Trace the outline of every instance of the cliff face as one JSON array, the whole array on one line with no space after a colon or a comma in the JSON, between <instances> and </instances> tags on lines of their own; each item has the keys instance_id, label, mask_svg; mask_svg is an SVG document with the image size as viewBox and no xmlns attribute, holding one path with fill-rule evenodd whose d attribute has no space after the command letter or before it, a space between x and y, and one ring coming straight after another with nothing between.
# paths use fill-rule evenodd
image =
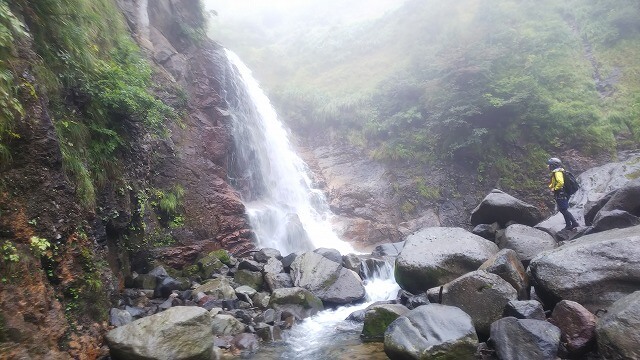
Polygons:
<instances>
[{"instance_id":1,"label":"cliff face","mask_svg":"<svg viewBox=\"0 0 640 360\"><path fill-rule=\"evenodd\" d=\"M12 159L0 171L0 244L1 248L0 319L0 358L94 359L107 354L101 340L107 328L107 314L126 275L133 271L143 271L159 263L178 269L192 263L201 252L224 247L237 255L253 248L249 228L239 196L227 182L227 160L232 151L230 125L224 95L231 71L222 48L207 39L193 37L187 25L203 16L197 0L172 0L144 1L118 0L134 38L148 58L154 70L154 92L167 104L185 103L181 121L170 125L168 138L155 137L140 123L125 117L120 120L129 140L119 158L123 165L119 182L108 182L97 188L95 206L88 208L79 204L76 185L65 170L59 135L50 108L49 93L35 69L41 61L34 47L35 35L17 38L11 61L17 92L25 114L11 130L15 135L9 144ZM183 194L178 205L180 221L167 227L165 215L148 195L156 189L178 188ZM26 5L14 8L17 17L29 18ZM182 88L179 96L166 88Z\"/></svg>"}]
</instances>

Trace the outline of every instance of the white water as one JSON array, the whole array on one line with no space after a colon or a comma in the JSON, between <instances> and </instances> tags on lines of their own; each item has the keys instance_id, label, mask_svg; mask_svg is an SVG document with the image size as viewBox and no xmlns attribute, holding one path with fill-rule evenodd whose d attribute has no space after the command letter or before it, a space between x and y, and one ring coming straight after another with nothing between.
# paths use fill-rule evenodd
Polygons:
<instances>
[{"instance_id":1,"label":"white water","mask_svg":"<svg viewBox=\"0 0 640 360\"><path fill-rule=\"evenodd\" d=\"M253 104L242 104L238 107L254 106L249 113L244 109L234 109L231 116L245 116L241 121L236 120L234 126L238 156L252 163L251 180L261 181L261 189L250 199L244 199L251 225L257 236L258 247L268 247L278 249L284 255L300 251L307 251L322 247L335 249L344 254L355 252L351 245L339 239L332 229L330 222L332 216L325 197L321 191L312 187L307 165L293 150L289 140L289 134L280 121L268 98L261 89L249 70L235 53L227 50L227 56L232 65L236 67L243 82L237 86L243 85Z\"/></svg>"},{"instance_id":2,"label":"white water","mask_svg":"<svg viewBox=\"0 0 640 360\"><path fill-rule=\"evenodd\" d=\"M288 134L267 97L260 88L250 71L234 53L227 50L227 57L236 68L243 83L234 85L244 90L251 101L230 104L231 114L234 118L234 135L236 147L236 161L250 170L238 171L237 184L246 184L243 195L251 225L257 236L258 246L278 249L283 255L299 251L308 251L321 247L337 249L343 254L354 253L354 249L335 234L330 223L332 215L322 191L312 188L307 166L293 150L288 139ZM344 320L353 312L364 309L373 302L395 299L400 288L394 280L392 264L387 265L371 274L365 274L365 289L367 296L365 303L324 311L295 325L287 334L284 346L273 348L271 352L261 351L253 358L308 359L320 359L331 358L327 351L358 345L362 324Z\"/></svg>"}]
</instances>

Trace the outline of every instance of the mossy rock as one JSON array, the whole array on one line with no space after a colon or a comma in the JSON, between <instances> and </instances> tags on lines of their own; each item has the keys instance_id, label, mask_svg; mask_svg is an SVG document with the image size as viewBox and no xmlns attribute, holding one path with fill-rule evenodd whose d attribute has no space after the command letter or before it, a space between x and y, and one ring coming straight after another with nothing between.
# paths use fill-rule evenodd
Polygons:
<instances>
[{"instance_id":1,"label":"mossy rock","mask_svg":"<svg viewBox=\"0 0 640 360\"><path fill-rule=\"evenodd\" d=\"M374 305L366 310L363 328L361 335L362 341L369 342L384 341L384 333L389 325L400 316L409 311L409 309L402 305L398 304L386 304L382 305Z\"/></svg>"},{"instance_id":2,"label":"mossy rock","mask_svg":"<svg viewBox=\"0 0 640 360\"><path fill-rule=\"evenodd\" d=\"M263 276L261 272L254 272L247 270L238 270L233 278L235 282L241 285L246 285L251 287L258 291L262 289L264 281Z\"/></svg>"}]
</instances>

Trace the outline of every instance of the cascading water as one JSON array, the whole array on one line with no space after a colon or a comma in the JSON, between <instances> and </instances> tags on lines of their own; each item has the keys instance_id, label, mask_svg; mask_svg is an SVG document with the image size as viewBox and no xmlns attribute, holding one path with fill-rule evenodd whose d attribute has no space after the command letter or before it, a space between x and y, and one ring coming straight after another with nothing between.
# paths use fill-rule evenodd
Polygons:
<instances>
[{"instance_id":1,"label":"cascading water","mask_svg":"<svg viewBox=\"0 0 640 360\"><path fill-rule=\"evenodd\" d=\"M309 251L320 247L335 248L343 254L354 253L353 247L339 239L332 229L330 222L332 215L322 192L312 187L306 164L293 150L288 139L288 134L267 97L262 91L250 71L234 53L227 49L227 57L238 73L238 81L233 84L236 93L233 101L227 99L234 122L233 133L235 148L230 168L231 181L242 194L251 225L257 237L258 247L270 247L280 250L283 255L299 251ZM324 311L296 325L286 336L286 343L256 353L253 359L316 359L339 358L329 353L339 347L362 346L358 336L362 325L344 319L351 313L364 308L375 301L395 299L399 288L394 279L392 264L388 264L365 276L366 303Z\"/></svg>"},{"instance_id":2,"label":"cascading water","mask_svg":"<svg viewBox=\"0 0 640 360\"><path fill-rule=\"evenodd\" d=\"M237 70L241 84L236 84L237 90L246 96L240 96L237 102L231 104L231 114L234 118L233 130L235 145L233 162L242 170L233 174L236 187L241 190L251 225L257 237L258 246L278 249L284 254L300 251L307 251L321 247L334 248L344 254L355 251L348 243L340 240L331 228L331 215L325 196L320 190L312 188L307 166L293 150L289 142L288 134L267 97L260 88L256 80L252 77L251 72L233 52L227 50L227 57Z\"/></svg>"}]
</instances>

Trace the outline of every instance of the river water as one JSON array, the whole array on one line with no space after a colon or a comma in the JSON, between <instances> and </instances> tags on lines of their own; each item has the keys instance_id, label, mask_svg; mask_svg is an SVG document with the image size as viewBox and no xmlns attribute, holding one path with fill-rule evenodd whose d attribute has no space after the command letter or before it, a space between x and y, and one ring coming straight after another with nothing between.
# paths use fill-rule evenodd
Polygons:
<instances>
[{"instance_id":1,"label":"river water","mask_svg":"<svg viewBox=\"0 0 640 360\"><path fill-rule=\"evenodd\" d=\"M230 102L230 112L233 119L234 154L233 160L236 170L233 174L236 187L240 188L252 228L256 234L258 247L268 247L278 249L284 256L293 252L309 251L320 247L338 249L342 254L355 253L351 245L343 241L336 235L331 226L332 215L323 192L313 188L308 167L293 149L289 141L289 133L279 119L274 108L247 67L236 54L227 50L227 57L237 72L236 99ZM375 301L395 299L399 288L394 279L392 264L388 265L365 277L366 301L360 304L326 310L296 325L284 334L285 340L263 346L258 352L247 357L254 359L387 359L381 343L361 343L359 336L363 324L345 320L353 312L363 309Z\"/></svg>"}]
</instances>

